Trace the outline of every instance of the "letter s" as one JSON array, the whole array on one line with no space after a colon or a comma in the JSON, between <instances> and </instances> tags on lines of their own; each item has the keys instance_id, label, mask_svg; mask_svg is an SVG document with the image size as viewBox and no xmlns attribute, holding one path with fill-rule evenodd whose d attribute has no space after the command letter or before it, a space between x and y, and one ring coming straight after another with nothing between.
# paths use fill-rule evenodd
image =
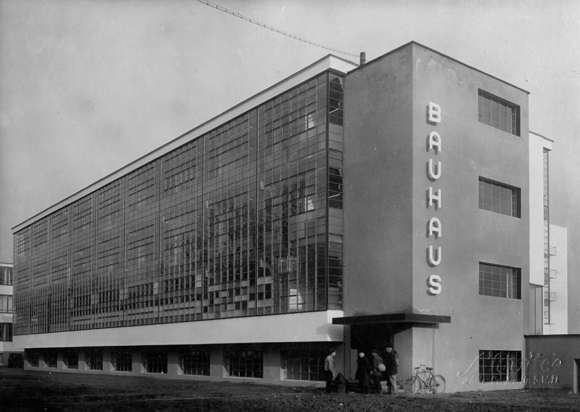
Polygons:
<instances>
[{"instance_id":1,"label":"letter s","mask_svg":"<svg viewBox=\"0 0 580 412\"><path fill-rule=\"evenodd\" d=\"M433 295L437 295L441 293L442 289L440 282L441 282L442 278L438 275L432 274L428 279L428 284L429 288L428 290L429 294Z\"/></svg>"}]
</instances>

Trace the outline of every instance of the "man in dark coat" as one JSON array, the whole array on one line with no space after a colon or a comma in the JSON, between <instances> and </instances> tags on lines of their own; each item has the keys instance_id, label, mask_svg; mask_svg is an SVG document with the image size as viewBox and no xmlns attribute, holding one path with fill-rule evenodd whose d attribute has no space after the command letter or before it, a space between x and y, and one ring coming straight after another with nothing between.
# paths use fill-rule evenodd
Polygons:
<instances>
[{"instance_id":1,"label":"man in dark coat","mask_svg":"<svg viewBox=\"0 0 580 412\"><path fill-rule=\"evenodd\" d=\"M398 358L396 350L394 350L392 343L388 343L386 347L386 353L384 361L386 369L385 370L385 374L387 382L387 394L397 394L397 389L396 376L398 372Z\"/></svg>"},{"instance_id":2,"label":"man in dark coat","mask_svg":"<svg viewBox=\"0 0 580 412\"><path fill-rule=\"evenodd\" d=\"M358 380L361 393L365 394L369 394L370 376L371 371L369 359L365 355L363 351L359 351L357 362L358 365L355 377Z\"/></svg>"}]
</instances>

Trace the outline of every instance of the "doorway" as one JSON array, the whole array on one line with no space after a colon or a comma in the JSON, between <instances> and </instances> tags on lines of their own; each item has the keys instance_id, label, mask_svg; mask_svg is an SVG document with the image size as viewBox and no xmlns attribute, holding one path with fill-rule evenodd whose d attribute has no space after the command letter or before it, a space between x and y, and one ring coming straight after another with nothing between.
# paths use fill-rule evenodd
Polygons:
<instances>
[{"instance_id":1,"label":"doorway","mask_svg":"<svg viewBox=\"0 0 580 412\"><path fill-rule=\"evenodd\" d=\"M575 370L574 377L574 393L580 393L580 359L574 359L574 366Z\"/></svg>"}]
</instances>

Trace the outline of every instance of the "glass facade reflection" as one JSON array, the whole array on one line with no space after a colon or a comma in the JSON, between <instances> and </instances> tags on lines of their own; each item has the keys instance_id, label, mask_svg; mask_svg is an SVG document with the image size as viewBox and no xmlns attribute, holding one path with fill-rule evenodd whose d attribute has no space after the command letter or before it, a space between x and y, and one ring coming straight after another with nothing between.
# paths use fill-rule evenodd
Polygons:
<instances>
[{"instance_id":1,"label":"glass facade reflection","mask_svg":"<svg viewBox=\"0 0 580 412\"><path fill-rule=\"evenodd\" d=\"M342 79L328 71L256 107L26 227L15 234L16 308L15 335L68 331L334 309L342 309L342 114Z\"/></svg>"}]
</instances>

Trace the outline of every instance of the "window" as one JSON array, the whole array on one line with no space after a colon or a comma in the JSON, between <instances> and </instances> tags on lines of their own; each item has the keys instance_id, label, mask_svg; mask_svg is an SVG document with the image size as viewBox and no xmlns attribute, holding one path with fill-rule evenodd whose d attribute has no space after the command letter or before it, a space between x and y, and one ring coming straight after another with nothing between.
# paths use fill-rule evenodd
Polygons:
<instances>
[{"instance_id":1,"label":"window","mask_svg":"<svg viewBox=\"0 0 580 412\"><path fill-rule=\"evenodd\" d=\"M132 350L118 350L113 352L112 357L113 364L115 371L119 371L132 372Z\"/></svg>"},{"instance_id":2,"label":"window","mask_svg":"<svg viewBox=\"0 0 580 412\"><path fill-rule=\"evenodd\" d=\"M12 328L12 324L10 323L0 323L0 341L4 341L11 342L12 340L13 335Z\"/></svg>"},{"instance_id":3,"label":"window","mask_svg":"<svg viewBox=\"0 0 580 412\"><path fill-rule=\"evenodd\" d=\"M479 208L485 210L491 211L518 218L521 216L520 207L520 189L482 178L479 178Z\"/></svg>"},{"instance_id":4,"label":"window","mask_svg":"<svg viewBox=\"0 0 580 412\"><path fill-rule=\"evenodd\" d=\"M505 100L487 93L480 90L478 98L478 121L496 128L518 136L520 135L519 124L519 107Z\"/></svg>"},{"instance_id":5,"label":"window","mask_svg":"<svg viewBox=\"0 0 580 412\"><path fill-rule=\"evenodd\" d=\"M78 369L78 354L77 352L73 350L69 350L69 351L64 352L63 357L66 368L71 369Z\"/></svg>"},{"instance_id":6,"label":"window","mask_svg":"<svg viewBox=\"0 0 580 412\"><path fill-rule=\"evenodd\" d=\"M479 294L482 295L516 299L520 299L521 297L520 291L521 287L521 282L520 269L502 266L493 265L484 263L479 263Z\"/></svg>"},{"instance_id":7,"label":"window","mask_svg":"<svg viewBox=\"0 0 580 412\"><path fill-rule=\"evenodd\" d=\"M329 110L329 122L339 125L343 125L343 79L330 74L330 82L329 91L330 95Z\"/></svg>"},{"instance_id":8,"label":"window","mask_svg":"<svg viewBox=\"0 0 580 412\"><path fill-rule=\"evenodd\" d=\"M44 357L46 364L47 367L52 368L57 368L57 364L58 356L57 352L54 350L48 350L44 352Z\"/></svg>"},{"instance_id":9,"label":"window","mask_svg":"<svg viewBox=\"0 0 580 412\"><path fill-rule=\"evenodd\" d=\"M232 351L226 353L227 366L228 376L263 378L263 357L261 351Z\"/></svg>"},{"instance_id":10,"label":"window","mask_svg":"<svg viewBox=\"0 0 580 412\"><path fill-rule=\"evenodd\" d=\"M0 312L5 312L9 313L13 312L13 296L9 295L0 295Z\"/></svg>"},{"instance_id":11,"label":"window","mask_svg":"<svg viewBox=\"0 0 580 412\"><path fill-rule=\"evenodd\" d=\"M310 351L305 350L303 351L289 351L285 352L285 379L319 381L324 380L324 361L329 351L314 350Z\"/></svg>"},{"instance_id":12,"label":"window","mask_svg":"<svg viewBox=\"0 0 580 412\"><path fill-rule=\"evenodd\" d=\"M210 372L210 353L206 351L185 351L179 353L179 361L183 374L188 375L202 375L209 376Z\"/></svg>"},{"instance_id":13,"label":"window","mask_svg":"<svg viewBox=\"0 0 580 412\"><path fill-rule=\"evenodd\" d=\"M480 350L479 353L479 378L480 382L521 382L521 351L502 351Z\"/></svg>"},{"instance_id":14,"label":"window","mask_svg":"<svg viewBox=\"0 0 580 412\"><path fill-rule=\"evenodd\" d=\"M0 285L5 285L12 286L13 284L13 268L11 267L0 267Z\"/></svg>"},{"instance_id":15,"label":"window","mask_svg":"<svg viewBox=\"0 0 580 412\"><path fill-rule=\"evenodd\" d=\"M342 180L341 169L331 167L329 170L329 207L337 208L342 210L342 202L343 198L342 187Z\"/></svg>"},{"instance_id":16,"label":"window","mask_svg":"<svg viewBox=\"0 0 580 412\"><path fill-rule=\"evenodd\" d=\"M142 355L145 368L147 372L152 373L167 373L167 353L165 352L149 351L151 352L146 352Z\"/></svg>"},{"instance_id":17,"label":"window","mask_svg":"<svg viewBox=\"0 0 580 412\"><path fill-rule=\"evenodd\" d=\"M102 352L98 350L90 350L92 351L88 351L85 353L86 359L86 363L89 369L92 370L103 370L103 359Z\"/></svg>"},{"instance_id":18,"label":"window","mask_svg":"<svg viewBox=\"0 0 580 412\"><path fill-rule=\"evenodd\" d=\"M38 351L25 350L25 356L28 361L30 366L33 367L39 367L39 365L40 355Z\"/></svg>"}]
</instances>

